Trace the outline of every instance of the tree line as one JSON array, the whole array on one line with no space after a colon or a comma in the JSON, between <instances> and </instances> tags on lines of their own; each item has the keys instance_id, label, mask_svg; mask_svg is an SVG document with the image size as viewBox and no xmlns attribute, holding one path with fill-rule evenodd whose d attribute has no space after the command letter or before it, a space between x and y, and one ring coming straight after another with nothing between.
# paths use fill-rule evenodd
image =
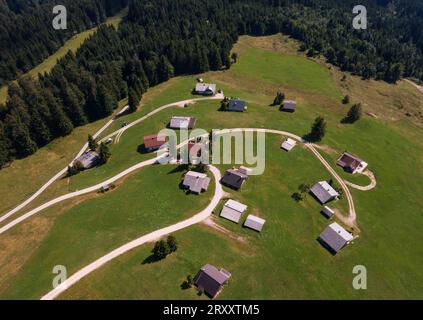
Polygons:
<instances>
[{"instance_id":1,"label":"tree line","mask_svg":"<svg viewBox=\"0 0 423 320\"><path fill-rule=\"evenodd\" d=\"M352 29L352 1L306 0L213 0L129 0L129 15L121 24L118 30L111 26L102 25L74 54L70 52L58 62L49 74L40 75L38 81L20 79L17 85L9 85L9 99L5 106L0 106L0 166L13 159L25 157L57 137L69 134L74 128L110 115L117 106L119 100L128 97L130 110L135 111L143 94L147 89L176 75L199 73L227 68L236 60L236 56L230 55L230 50L240 35L265 35L283 32L303 41L302 49L310 55L322 54L335 65L364 77L373 77L395 82L401 75L423 79L423 62L421 30L406 28L392 29L385 21L392 22L391 16L395 13L395 25L413 21L413 26L420 26L422 19L412 14L423 11L422 6L418 1L396 1L404 5L395 7L382 1L363 0L369 11L369 30L357 31ZM73 3L80 5L82 0Z\"/></svg>"},{"instance_id":2,"label":"tree line","mask_svg":"<svg viewBox=\"0 0 423 320\"><path fill-rule=\"evenodd\" d=\"M33 0L0 0L0 41L1 45L0 58L0 86L6 81L15 79L18 75L28 71L58 50L65 42L75 34L91 28L105 21L107 17L112 16L127 6L128 0L63 0L59 2L52 0L37 1ZM67 30L55 30L52 26L54 15L51 9L58 4L65 6L67 10Z\"/></svg>"}]
</instances>

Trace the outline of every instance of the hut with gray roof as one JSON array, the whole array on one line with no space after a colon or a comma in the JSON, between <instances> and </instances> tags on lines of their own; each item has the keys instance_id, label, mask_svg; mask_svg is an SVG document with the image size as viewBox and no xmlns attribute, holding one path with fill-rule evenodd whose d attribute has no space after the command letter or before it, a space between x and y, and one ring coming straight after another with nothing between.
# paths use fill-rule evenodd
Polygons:
<instances>
[{"instance_id":1,"label":"hut with gray roof","mask_svg":"<svg viewBox=\"0 0 423 320\"><path fill-rule=\"evenodd\" d=\"M243 213L247 210L247 206L241 203L231 199L224 204L224 206L221 211L220 216L236 223L238 223Z\"/></svg>"},{"instance_id":2,"label":"hut with gray roof","mask_svg":"<svg viewBox=\"0 0 423 320\"><path fill-rule=\"evenodd\" d=\"M353 240L353 236L341 226L338 223L334 222L327 227L319 236L318 241L329 251L333 254L337 253L348 244Z\"/></svg>"},{"instance_id":3,"label":"hut with gray roof","mask_svg":"<svg viewBox=\"0 0 423 320\"><path fill-rule=\"evenodd\" d=\"M236 190L240 189L243 184L248 177L247 175L243 173L239 170L234 169L230 169L225 172L225 173L221 180L221 183L226 186Z\"/></svg>"},{"instance_id":4,"label":"hut with gray roof","mask_svg":"<svg viewBox=\"0 0 423 320\"><path fill-rule=\"evenodd\" d=\"M247 218L245 222L244 221L244 226L259 232L261 232L262 229L266 221L265 220L261 218L250 214Z\"/></svg>"},{"instance_id":5,"label":"hut with gray roof","mask_svg":"<svg viewBox=\"0 0 423 320\"><path fill-rule=\"evenodd\" d=\"M194 128L196 120L194 117L178 116L173 116L170 121L169 126L169 128L174 129L186 130Z\"/></svg>"},{"instance_id":6,"label":"hut with gray roof","mask_svg":"<svg viewBox=\"0 0 423 320\"><path fill-rule=\"evenodd\" d=\"M322 204L324 204L334 199L339 196L339 194L328 182L324 181L321 181L317 183L310 189L310 193Z\"/></svg>"},{"instance_id":7,"label":"hut with gray roof","mask_svg":"<svg viewBox=\"0 0 423 320\"><path fill-rule=\"evenodd\" d=\"M184 179L182 183L183 188L188 189L189 189L190 192L198 194L202 192L207 190L208 187L211 180L210 179L205 173L199 173L194 171L190 171L185 174Z\"/></svg>"},{"instance_id":8,"label":"hut with gray roof","mask_svg":"<svg viewBox=\"0 0 423 320\"><path fill-rule=\"evenodd\" d=\"M83 154L74 161L74 165L77 162L79 162L82 166L85 169L89 169L95 166L100 163L100 158L98 153L94 151L89 151Z\"/></svg>"},{"instance_id":9,"label":"hut with gray roof","mask_svg":"<svg viewBox=\"0 0 423 320\"><path fill-rule=\"evenodd\" d=\"M295 112L297 103L293 100L284 100L281 106L280 105L280 109L281 111L290 112Z\"/></svg>"},{"instance_id":10,"label":"hut with gray roof","mask_svg":"<svg viewBox=\"0 0 423 320\"><path fill-rule=\"evenodd\" d=\"M219 269L214 266L210 264L206 264L200 269L194 278L194 283L196 287L200 290L204 291L209 297L213 299L220 293L224 286L228 281L231 276L229 272L223 269Z\"/></svg>"},{"instance_id":11,"label":"hut with gray roof","mask_svg":"<svg viewBox=\"0 0 423 320\"><path fill-rule=\"evenodd\" d=\"M243 100L236 98L231 98L230 100L229 98L228 106L226 110L226 111L243 112L246 110L246 102Z\"/></svg>"},{"instance_id":12,"label":"hut with gray roof","mask_svg":"<svg viewBox=\"0 0 423 320\"><path fill-rule=\"evenodd\" d=\"M197 83L194 89L194 93L199 95L210 96L214 95L216 91L216 84L201 83Z\"/></svg>"}]
</instances>

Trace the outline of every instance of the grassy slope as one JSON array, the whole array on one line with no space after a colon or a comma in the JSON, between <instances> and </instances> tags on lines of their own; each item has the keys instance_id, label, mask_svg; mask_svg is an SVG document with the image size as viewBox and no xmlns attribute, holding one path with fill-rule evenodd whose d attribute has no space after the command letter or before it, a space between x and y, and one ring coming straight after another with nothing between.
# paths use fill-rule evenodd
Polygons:
<instances>
[{"instance_id":1,"label":"grassy slope","mask_svg":"<svg viewBox=\"0 0 423 320\"><path fill-rule=\"evenodd\" d=\"M295 203L289 196L300 183L328 177L317 161L299 147L288 155L278 150L279 137L269 135L265 176L252 178L241 193L234 193L234 197L249 205L249 210L266 218L267 222L264 232L259 235L218 218L217 222L245 238L246 243L237 241L208 227L198 226L176 233L181 245L177 254L163 261L149 265L141 265L141 261L146 258L151 247L145 246L119 258L83 280L64 294L64 298L195 298L193 290L183 291L179 286L185 276L194 273L203 263L210 262L232 271L233 279L221 298L421 298L423 294L418 284L422 282L422 249L407 243L421 243L422 237L420 232L422 199L417 196L421 191L422 168L417 163L422 158L421 129L403 120L386 123L385 119L365 118L353 126L338 123L347 109L338 102L342 92L331 78L329 70L304 59L296 61L298 68L304 76L292 83L288 65L278 61L293 58L276 54L264 46L259 50L251 48L251 43L263 38L243 38L236 47L241 59L230 71L205 74L206 78L217 82L228 95L237 95L249 99L249 108L246 114L216 112L217 102L203 102L185 109L168 110L127 131L119 144L112 147L114 155L110 163L99 170L91 170L72 179L71 188L79 188L111 175L144 158L135 152L144 134L154 132L163 127L172 114L189 114L198 117L198 127L215 128L239 126L269 127L291 131L300 134L306 133L313 117L323 113L328 121L330 130L323 142L336 150L325 155L334 161L338 152L347 149L357 153L370 163L378 178L378 188L367 193L352 191L356 202L361 232L359 240L336 257L331 256L314 240L328 222L318 214L318 205L310 197L302 204ZM2 297L34 297L45 288L53 258L70 252L59 242L54 246L47 239L39 250L35 248L15 279L5 282ZM150 91L138 115L168 102L183 99L191 87L195 77L186 77L172 80ZM282 89L289 97L294 96L299 102L298 111L293 115L283 114L268 106L277 89ZM352 267L357 264L365 264L369 272L369 290L359 292L351 289ZM256 81L257 69L248 73L252 64L264 67L277 62L278 69L265 69L269 74ZM332 90L323 90L324 95L317 94L319 84L309 79L321 78ZM95 208L94 200L82 204L74 214ZM65 223L69 231L78 230L77 220ZM42 282L30 278L36 270L43 273ZM19 227L24 229L35 222L31 219ZM22 233L17 231L9 237L11 242ZM74 269L86 261L71 262ZM146 185L153 183L157 176L151 176ZM94 256L86 254L85 259L92 261ZM8 264L4 264L0 269L3 273ZM58 221L52 233L61 226ZM6 288L11 282L18 285ZM273 44L278 37L271 37ZM40 263L44 270L36 268ZM383 90L390 91L386 84ZM402 160L407 153L407 161ZM99 226L98 233L104 228Z\"/></svg>"},{"instance_id":2,"label":"grassy slope","mask_svg":"<svg viewBox=\"0 0 423 320\"><path fill-rule=\"evenodd\" d=\"M103 119L75 129L71 135L57 139L40 149L34 154L24 159L16 160L11 164L11 166L0 171L0 197L2 200L0 203L0 212L3 213L13 208L26 199L58 172L68 164L80 150L87 138L88 134L92 134L102 127L109 119ZM49 188L45 194L36 199L32 205L36 205L44 202L56 194L60 194L69 190L66 179L61 179ZM120 108L124 105L126 101L120 101Z\"/></svg>"},{"instance_id":3,"label":"grassy slope","mask_svg":"<svg viewBox=\"0 0 423 320\"><path fill-rule=\"evenodd\" d=\"M404 246L405 243L421 243L422 237L418 227L422 225L421 214L422 200L417 195L421 189L422 168L417 163L423 158L422 145L415 137L422 136L421 130L402 120L387 125L385 121L366 118L352 126L338 124L345 109L339 105L329 113L324 108L310 105L300 105L298 112L290 120L270 109L266 109L267 117L259 116L264 107L250 107L245 121L258 127L262 126L288 129L303 134L315 112L325 114L330 130L324 142L339 151L348 149L359 154L370 163L378 178L378 188L366 193L352 190L356 203L362 232L357 242L335 257L328 255L314 240L326 223L309 199L303 209L287 197L297 184L317 171L307 172L308 166L295 167L296 160L308 161L306 157L297 158L291 153L289 158L275 160L278 164L270 175L266 169L267 182L250 179L254 192L242 191L237 198L255 208L268 220L264 234L255 234L218 218L218 223L248 238L248 246L202 226L179 232L177 236L183 244L177 256L153 266L140 265L136 262L144 257L148 248L141 248L117 260L89 277L64 294L62 298L195 298L193 290L183 291L179 286L187 274L192 274L204 263L211 262L229 269L234 277L220 298L422 298L423 292L419 286L423 279L422 268L422 248L415 246ZM250 87L249 78L255 78L261 63L272 64L273 53L245 49L238 64L229 72L217 77L226 92L236 95L239 87ZM244 125L243 115L213 113L215 106L202 103L190 109L178 113L196 115L199 119L198 126L207 128L209 122L224 127L228 121L237 126ZM369 273L369 289L365 291L356 291L351 288L352 269L355 264L365 264ZM279 69L270 73L279 73L281 77L270 85L287 87L288 91L314 87L303 78L303 86L296 86L285 80L283 63L279 63ZM241 95L259 102L265 99L251 91ZM263 76L261 81L254 84L263 87L271 76ZM123 274L127 280L117 283L114 278ZM325 155L334 162L338 152ZM295 172L296 182L291 182L290 172ZM334 90L333 94L324 90L331 98L339 94ZM296 98L304 100L312 96L308 94ZM275 176L284 183L276 183ZM204 247L213 248L205 253ZM110 277L112 281L99 281ZM407 162L402 160L407 153ZM200 117L207 111L207 117Z\"/></svg>"},{"instance_id":4,"label":"grassy slope","mask_svg":"<svg viewBox=\"0 0 423 320\"><path fill-rule=\"evenodd\" d=\"M17 160L13 162L11 167L0 171L0 197L5 200L0 203L0 214L12 208L28 197L40 186L66 165L73 157L82 145L81 141L83 141L88 134L91 134L101 127L105 120L101 120L96 122L74 130L71 136L57 139L38 151L36 154L21 160ZM32 77L36 77L39 73L48 72L54 67L56 61L65 55L69 50L76 51L85 40L95 32L97 27L78 34L66 42L56 53L49 57L42 63L26 74ZM117 27L122 19L127 13L126 8L115 16L107 19L106 23ZM0 103L6 100L7 94L7 85L0 87ZM27 183L27 177L31 177L32 184ZM13 194L9 194L12 187L16 190ZM120 107L125 102L122 101Z\"/></svg>"},{"instance_id":5,"label":"grassy slope","mask_svg":"<svg viewBox=\"0 0 423 320\"><path fill-rule=\"evenodd\" d=\"M34 78L38 77L38 74L48 73L53 68L57 61L59 59L66 55L66 53L70 50L74 52L81 46L84 41L94 34L98 27L93 28L82 32L74 36L70 39L66 41L62 47L60 48L53 54L47 58L41 63L26 73L24 76L28 76ZM117 28L119 24L122 19L127 13L127 8L126 8L120 12L116 15L107 19L105 23L110 24ZM4 85L0 87L0 104L6 102L8 86Z\"/></svg>"},{"instance_id":6,"label":"grassy slope","mask_svg":"<svg viewBox=\"0 0 423 320\"><path fill-rule=\"evenodd\" d=\"M127 179L124 184L119 184L118 188L105 194L97 194L89 201L83 202L75 206L63 215L57 213L55 208L44 212L47 216L55 221L54 227L27 263L23 272L19 273L15 279L1 279L0 291L8 290L1 297L6 298L38 298L50 288L52 279L52 267L59 264L66 266L70 275L82 266L91 262L93 258L98 257L110 251L118 246L155 229L159 226L166 226L188 217L199 211L206 206L211 199L214 187L211 183L209 191L199 196L185 194L184 190L179 190L178 186L183 172L176 170L174 166L155 166L141 170Z\"/></svg>"}]
</instances>

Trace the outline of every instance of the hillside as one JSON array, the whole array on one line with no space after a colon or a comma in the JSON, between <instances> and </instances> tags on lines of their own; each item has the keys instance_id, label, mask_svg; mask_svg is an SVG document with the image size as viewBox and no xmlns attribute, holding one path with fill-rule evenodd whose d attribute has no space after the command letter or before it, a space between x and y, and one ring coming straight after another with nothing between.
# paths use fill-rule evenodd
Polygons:
<instances>
[{"instance_id":1,"label":"hillside","mask_svg":"<svg viewBox=\"0 0 423 320\"><path fill-rule=\"evenodd\" d=\"M12 85L10 101L0 111L0 166L28 156L53 140L70 134L74 128L110 116L120 100L128 98L130 110L134 111L146 90L175 76L227 69L231 66L230 50L240 35L264 36L283 32L301 41L300 50L310 57L323 57L341 69L366 79L375 79L395 83L402 78L422 79L423 71L421 2L416 0L392 2L369 0L362 3L368 9L369 27L364 30L352 29L353 14L351 10L354 1L306 0L292 2L280 0L240 1L218 0L162 0L154 2L143 0L129 2L128 17L119 29L103 26L74 54L70 53L64 56L49 75L43 76L36 82L20 80L18 86ZM26 52L22 45L11 43L9 30L7 61L0 69L16 75L16 67L22 71L27 71L32 60L39 62L33 55L33 51ZM116 2L104 0L104 8L82 7L93 12L91 18L98 22L121 5L126 5L125 1ZM45 35L33 44L45 52L45 41L56 35L44 30L43 24L36 25L42 29L37 35ZM407 116L421 118L421 114L408 112L410 106L400 105L395 101L395 107L404 111ZM83 21L71 21L78 25L78 30L82 29ZM24 9L19 15L20 22L26 13ZM24 42L25 37L20 32L16 35ZM71 2L79 8L81 3ZM7 26L12 25L12 21L7 21Z\"/></svg>"},{"instance_id":2,"label":"hillside","mask_svg":"<svg viewBox=\"0 0 423 320\"><path fill-rule=\"evenodd\" d=\"M172 115L189 115L197 118L197 126L203 129L244 127L269 128L288 131L300 135L306 134L316 116L323 115L328 123L328 131L319 149L333 167L341 151L348 150L367 160L378 181L376 188L366 192L350 189L357 207L359 238L334 258L315 239L328 222L318 213L320 206L310 197L298 204L291 197L301 183L311 183L331 176L306 149L299 147L290 153L280 151L281 136L266 134L266 170L264 175L250 178L242 191L235 192L225 188L232 198L249 205L249 212L264 217L267 221L262 233L258 234L226 221L214 215L212 219L220 228L204 224L196 225L174 234L180 243L178 251L161 262L143 263L149 256L153 245L147 244L119 257L86 277L59 298L126 299L197 299L194 289L184 290L180 286L188 274L194 274L201 264L210 263L224 267L233 274L232 280L219 297L225 299L422 299L423 293L419 285L423 280L422 248L411 244L422 242L421 197L423 172L419 163L423 156L423 132L417 116L422 109L422 94L408 83L389 84L372 80L364 80L349 74L341 81L343 73L319 60L315 61L297 53L298 44L288 37L277 35L268 37L241 37L231 52L238 52L238 59L231 69L175 78L151 88L144 96L139 110L120 119L105 132L104 137L119 128L124 121L131 122L165 104L190 98L190 92L197 76L216 83L227 96L236 96L248 100L248 111L242 114L219 112L219 101L200 101L186 108L170 108L162 111L126 131L117 143L111 145L112 158L106 165L57 182L42 196L44 200L98 183L151 156L137 152L143 136L164 128ZM117 188L106 194L90 194L48 209L21 223L0 237L2 252L0 263L0 298L38 298L51 289L51 266L58 262L66 264L71 273L126 242L147 232L167 225L204 207L209 197L207 193L197 197L181 193L177 185L183 171L160 166L147 168L117 182ZM366 113L356 124L341 124L349 106L340 101L345 94L351 95L352 103L361 102ZM282 113L270 105L277 91L283 91L287 97L298 100L298 110L293 114ZM369 275L368 290L356 291L351 286L353 265L366 265ZM366 177L353 177L336 168L338 175L361 185L369 183ZM17 190L29 192L22 175L17 181ZM332 204L346 214L346 200ZM44 174L52 176L55 171L40 164ZM66 159L57 159L57 166L67 165ZM19 161L31 163L34 155ZM231 165L220 165L221 172ZM51 145L54 151L60 145Z\"/></svg>"},{"instance_id":3,"label":"hillside","mask_svg":"<svg viewBox=\"0 0 423 320\"><path fill-rule=\"evenodd\" d=\"M49 73L55 65L59 59L63 58L67 54L69 50L75 53L82 43L95 33L98 28L98 26L90 29L79 33L73 36L68 40L53 54L49 56L42 62L22 75L22 77L29 77L37 80L39 74ZM119 24L127 13L127 8L126 8L119 12L115 15L106 19L104 23L113 25L117 29ZM0 105L6 103L7 99L8 84L4 84L0 86Z\"/></svg>"}]
</instances>

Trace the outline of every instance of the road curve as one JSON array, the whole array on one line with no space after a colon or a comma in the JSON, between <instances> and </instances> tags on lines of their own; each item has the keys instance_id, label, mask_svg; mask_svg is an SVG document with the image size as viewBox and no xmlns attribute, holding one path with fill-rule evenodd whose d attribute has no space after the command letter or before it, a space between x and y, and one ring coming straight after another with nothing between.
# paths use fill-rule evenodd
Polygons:
<instances>
[{"instance_id":1,"label":"road curve","mask_svg":"<svg viewBox=\"0 0 423 320\"><path fill-rule=\"evenodd\" d=\"M41 300L50 300L54 299L59 295L84 277L91 273L102 266L106 263L127 252L145 243L154 241L164 236L198 223L208 218L221 200L224 194L221 184L219 182L221 178L220 171L215 167L209 164L209 168L215 179L215 189L213 199L206 208L192 217L167 227L163 228L142 236L130 242L125 244L109 253L96 260L90 264L76 272L61 284L42 297Z\"/></svg>"},{"instance_id":2,"label":"road curve","mask_svg":"<svg viewBox=\"0 0 423 320\"><path fill-rule=\"evenodd\" d=\"M92 263L81 269L56 288L52 290L41 298L43 300L50 300L54 299L68 288L90 273L94 271L115 258L147 242L150 242L168 234L187 227L202 221L208 218L224 194L221 186L219 182L221 177L219 170L213 166L209 165L210 170L214 175L216 181L215 194L212 201L207 208L191 218L162 229L158 230L134 240L118 248L98 259ZM253 131L276 134L290 137L304 144L318 159L338 182L339 182L345 193L348 201L350 213L349 217L347 218L350 222L355 223L356 216L355 209L352 197L347 186L316 149L313 144L303 140L302 138L289 132L279 130L256 128L236 128L232 129L226 129L215 131L215 133L220 135L234 132L249 131Z\"/></svg>"},{"instance_id":3,"label":"road curve","mask_svg":"<svg viewBox=\"0 0 423 320\"><path fill-rule=\"evenodd\" d=\"M183 107L187 104L190 104L198 101L211 100L222 100L224 97L223 93L219 93L214 96L198 98L188 99L180 101L167 104L155 109L149 113L142 117L130 123L126 126L108 135L101 140L102 141L109 138L116 136L115 143L118 143L121 137L125 131L152 116L157 113L169 108L177 106L179 107Z\"/></svg>"},{"instance_id":4,"label":"road curve","mask_svg":"<svg viewBox=\"0 0 423 320\"><path fill-rule=\"evenodd\" d=\"M369 170L367 170L359 174L361 174L367 176L370 180L370 184L369 184L365 186L358 185L346 180L343 181L349 186L355 189L362 191L368 191L373 189L376 187L377 183L374 173Z\"/></svg>"},{"instance_id":5,"label":"road curve","mask_svg":"<svg viewBox=\"0 0 423 320\"><path fill-rule=\"evenodd\" d=\"M349 207L349 216L342 219L344 223L352 227L356 225L356 213L354 203L352 196L348 187L344 181L336 172L317 150L314 144L308 142L299 136L289 132L279 130L259 128L234 128L232 129L224 129L216 132L223 134L232 132L251 131L261 132L268 133L277 134L287 136L295 140L303 143L316 157L324 166L329 172L338 182L341 186L347 199Z\"/></svg>"},{"instance_id":6,"label":"road curve","mask_svg":"<svg viewBox=\"0 0 423 320\"><path fill-rule=\"evenodd\" d=\"M39 206L39 207L33 209L0 228L0 235L16 225L32 216L37 213L60 202L79 196L99 190L102 186L110 184L114 182L128 174L145 166L151 165L157 162L160 157L157 157L152 159L141 162L123 171L111 178L107 180L93 186L77 191L60 196Z\"/></svg>"},{"instance_id":7,"label":"road curve","mask_svg":"<svg viewBox=\"0 0 423 320\"><path fill-rule=\"evenodd\" d=\"M355 226L356 220L356 214L352 196L346 184L332 168L316 149L313 144L306 142L299 136L286 131L258 128L234 128L214 131L218 134L224 134L234 132L249 131L253 131L276 134L287 136L300 142L304 143L307 148L312 152L331 174L339 183L344 191L349 205L349 217L341 217L344 223L350 226ZM53 205L68 199L95 191L99 189L103 186L114 182L128 174L145 166L153 164L158 162L164 155L145 161L141 162L132 166L107 180L90 187L77 191L60 196L26 213L0 228L0 234L1 234L37 213ZM188 142L188 140L180 143L177 147L178 149Z\"/></svg>"},{"instance_id":8,"label":"road curve","mask_svg":"<svg viewBox=\"0 0 423 320\"><path fill-rule=\"evenodd\" d=\"M120 138L126 130L136 125L150 117L155 114L167 108L178 106L183 107L188 104L198 101L207 100L220 100L224 98L223 93L219 93L214 96L210 97L188 99L180 101L167 104L160 107L156 109L144 116L136 120L124 127L108 135L99 141L104 141L109 138L116 136L115 144L119 142ZM67 172L67 166L54 176L46 183L32 195L27 199L16 207L8 212L4 214L0 217L0 223L19 211L30 203L37 197L41 194L52 184ZM130 107L127 105L118 112L118 113L93 135L93 138L96 138L100 135L116 120L117 116L121 114L126 111ZM88 147L88 143L85 143L84 145L78 153L73 159L70 163L82 155Z\"/></svg>"},{"instance_id":9,"label":"road curve","mask_svg":"<svg viewBox=\"0 0 423 320\"><path fill-rule=\"evenodd\" d=\"M67 166L54 176L39 189L27 199L13 209L8 212L4 214L0 217L0 223L8 218L26 206L42 193L53 183L57 180L67 172ZM93 135L93 138L96 138L108 128L116 119L116 114L101 128ZM70 164L76 159L82 155L88 147L88 143L85 143L76 156L71 160ZM124 106L117 114L117 115L121 114L127 110L128 106Z\"/></svg>"},{"instance_id":10,"label":"road curve","mask_svg":"<svg viewBox=\"0 0 423 320\"><path fill-rule=\"evenodd\" d=\"M168 227L152 232L118 248L110 253L100 258L71 276L68 280L63 283L41 298L44 299L53 299L69 287L91 272L95 270L107 262L124 253L144 243L148 242L175 231L199 222L207 218L223 196L223 192L219 183L220 177L220 173L218 169L210 165L209 167L216 180L215 195L209 206L198 214L188 219ZM356 214L352 196L347 186L334 170L320 154L312 143L305 141L299 136L286 131L260 128L233 128L214 131L218 134L224 134L234 132L249 131L253 131L276 134L290 137L304 144L311 151L330 173L340 184L347 198L349 206L349 216L344 219L344 223L354 226L356 219ZM140 168L157 163L162 156L159 156L152 159L141 162L125 170L113 177L94 186L58 197L32 210L4 226L0 230L0 234L8 230L19 223L37 213L55 204L68 199L95 191L99 189L104 185L112 183L130 173ZM189 141L185 141L176 146L179 148Z\"/></svg>"}]
</instances>

